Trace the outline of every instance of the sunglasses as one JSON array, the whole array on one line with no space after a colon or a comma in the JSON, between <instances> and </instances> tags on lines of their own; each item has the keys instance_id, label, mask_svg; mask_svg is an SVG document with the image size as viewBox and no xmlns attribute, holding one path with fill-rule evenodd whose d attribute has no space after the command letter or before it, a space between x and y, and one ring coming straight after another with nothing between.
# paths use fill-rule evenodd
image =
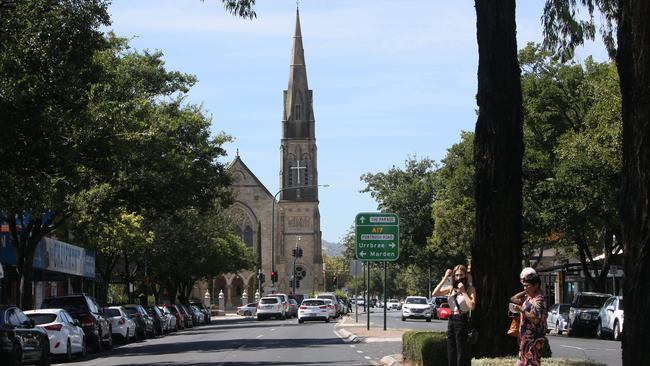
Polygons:
<instances>
[{"instance_id":1,"label":"sunglasses","mask_svg":"<svg viewBox=\"0 0 650 366\"><path fill-rule=\"evenodd\" d=\"M534 286L532 284L528 283L522 283L522 286L525 288L532 286Z\"/></svg>"}]
</instances>

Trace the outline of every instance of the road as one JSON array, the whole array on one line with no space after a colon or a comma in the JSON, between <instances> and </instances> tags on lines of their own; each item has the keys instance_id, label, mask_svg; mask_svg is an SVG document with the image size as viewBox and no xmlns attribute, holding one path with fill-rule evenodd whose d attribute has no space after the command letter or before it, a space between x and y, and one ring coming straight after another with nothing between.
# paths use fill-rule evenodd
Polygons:
<instances>
[{"instance_id":1,"label":"road","mask_svg":"<svg viewBox=\"0 0 650 366\"><path fill-rule=\"evenodd\" d=\"M365 343L347 343L339 337L336 320L330 323L318 322L307 322L299 325L296 319L257 321L252 318L219 320L210 325L187 330L166 336L125 345L117 345L114 349L71 363L78 366L151 365L163 366L176 365L207 366L212 365L377 365L380 359L387 354L385 344L377 342ZM401 342L393 342L392 353L401 352Z\"/></svg>"},{"instance_id":2,"label":"road","mask_svg":"<svg viewBox=\"0 0 650 366\"><path fill-rule=\"evenodd\" d=\"M296 319L257 321L253 318L222 317L209 325L187 330L166 336L125 345L117 345L114 349L73 362L72 365L85 366L148 365L160 366L181 365L197 366L220 365L377 365L383 356L401 353L401 340L393 338L372 337L361 343L348 343L341 339L341 326L336 320L328 324L323 322L309 322L299 325ZM588 358L613 366L622 365L620 342L587 338L570 338L566 336L548 335L554 357L576 358L583 359ZM446 331L447 321L433 320L429 323L422 320L401 321L401 311L389 311L387 315L387 329L416 329ZM360 314L359 322L355 324L355 314L346 320L345 329L353 333L366 328L366 314ZM371 316L371 328L381 334L383 330L383 313L377 309Z\"/></svg>"}]
</instances>

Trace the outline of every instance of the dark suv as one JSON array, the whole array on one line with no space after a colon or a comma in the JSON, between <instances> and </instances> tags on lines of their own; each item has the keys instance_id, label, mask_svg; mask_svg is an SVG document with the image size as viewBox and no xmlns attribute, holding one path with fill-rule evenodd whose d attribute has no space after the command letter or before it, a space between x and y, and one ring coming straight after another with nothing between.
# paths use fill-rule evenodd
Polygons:
<instances>
[{"instance_id":1,"label":"dark suv","mask_svg":"<svg viewBox=\"0 0 650 366\"><path fill-rule=\"evenodd\" d=\"M3 306L0 306L0 360L3 360L1 365L22 365L23 363L36 362L36 366L50 366L50 348L48 335L44 329L35 326L34 321L29 319L20 309L14 306Z\"/></svg>"},{"instance_id":2,"label":"dark suv","mask_svg":"<svg viewBox=\"0 0 650 366\"><path fill-rule=\"evenodd\" d=\"M82 329L84 330L86 340L86 344L91 346L95 352L101 351L103 345L107 348L112 348L112 335L111 322L104 317L103 312L95 300L91 296L84 294L76 294L65 296L48 298L43 300L41 308L61 308L66 310L73 318L78 320Z\"/></svg>"},{"instance_id":3,"label":"dark suv","mask_svg":"<svg viewBox=\"0 0 650 366\"><path fill-rule=\"evenodd\" d=\"M612 296L608 294L589 292L580 292L575 294L569 310L568 331L569 336L575 336L580 332L584 332L589 335L595 335L598 322L598 318L600 309L607 299Z\"/></svg>"}]
</instances>

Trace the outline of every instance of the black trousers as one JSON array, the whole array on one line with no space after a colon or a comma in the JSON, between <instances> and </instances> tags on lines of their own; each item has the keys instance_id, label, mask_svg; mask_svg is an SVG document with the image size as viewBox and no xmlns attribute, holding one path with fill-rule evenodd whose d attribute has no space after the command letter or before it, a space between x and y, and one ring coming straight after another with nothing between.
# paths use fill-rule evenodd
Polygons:
<instances>
[{"instance_id":1,"label":"black trousers","mask_svg":"<svg viewBox=\"0 0 650 366\"><path fill-rule=\"evenodd\" d=\"M471 352L470 345L468 341L468 333L469 325L466 317L451 316L448 321L447 341L448 361L448 366L471 366Z\"/></svg>"}]
</instances>

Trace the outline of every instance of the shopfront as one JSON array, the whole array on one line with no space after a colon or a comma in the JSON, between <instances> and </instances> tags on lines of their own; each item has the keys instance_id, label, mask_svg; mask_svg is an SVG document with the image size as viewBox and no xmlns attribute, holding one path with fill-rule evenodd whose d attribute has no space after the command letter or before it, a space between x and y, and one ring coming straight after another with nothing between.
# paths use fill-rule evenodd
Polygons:
<instances>
[{"instance_id":1,"label":"shopfront","mask_svg":"<svg viewBox=\"0 0 650 366\"><path fill-rule=\"evenodd\" d=\"M37 309L44 298L82 292L93 294L94 290L95 268L95 252L51 238L45 238L38 244L35 254L33 264L34 268L32 290L35 306ZM3 225L0 231L0 262L2 266L4 275L1 280L0 303L11 304L18 304L18 278L16 270L16 255L7 226Z\"/></svg>"}]
</instances>

